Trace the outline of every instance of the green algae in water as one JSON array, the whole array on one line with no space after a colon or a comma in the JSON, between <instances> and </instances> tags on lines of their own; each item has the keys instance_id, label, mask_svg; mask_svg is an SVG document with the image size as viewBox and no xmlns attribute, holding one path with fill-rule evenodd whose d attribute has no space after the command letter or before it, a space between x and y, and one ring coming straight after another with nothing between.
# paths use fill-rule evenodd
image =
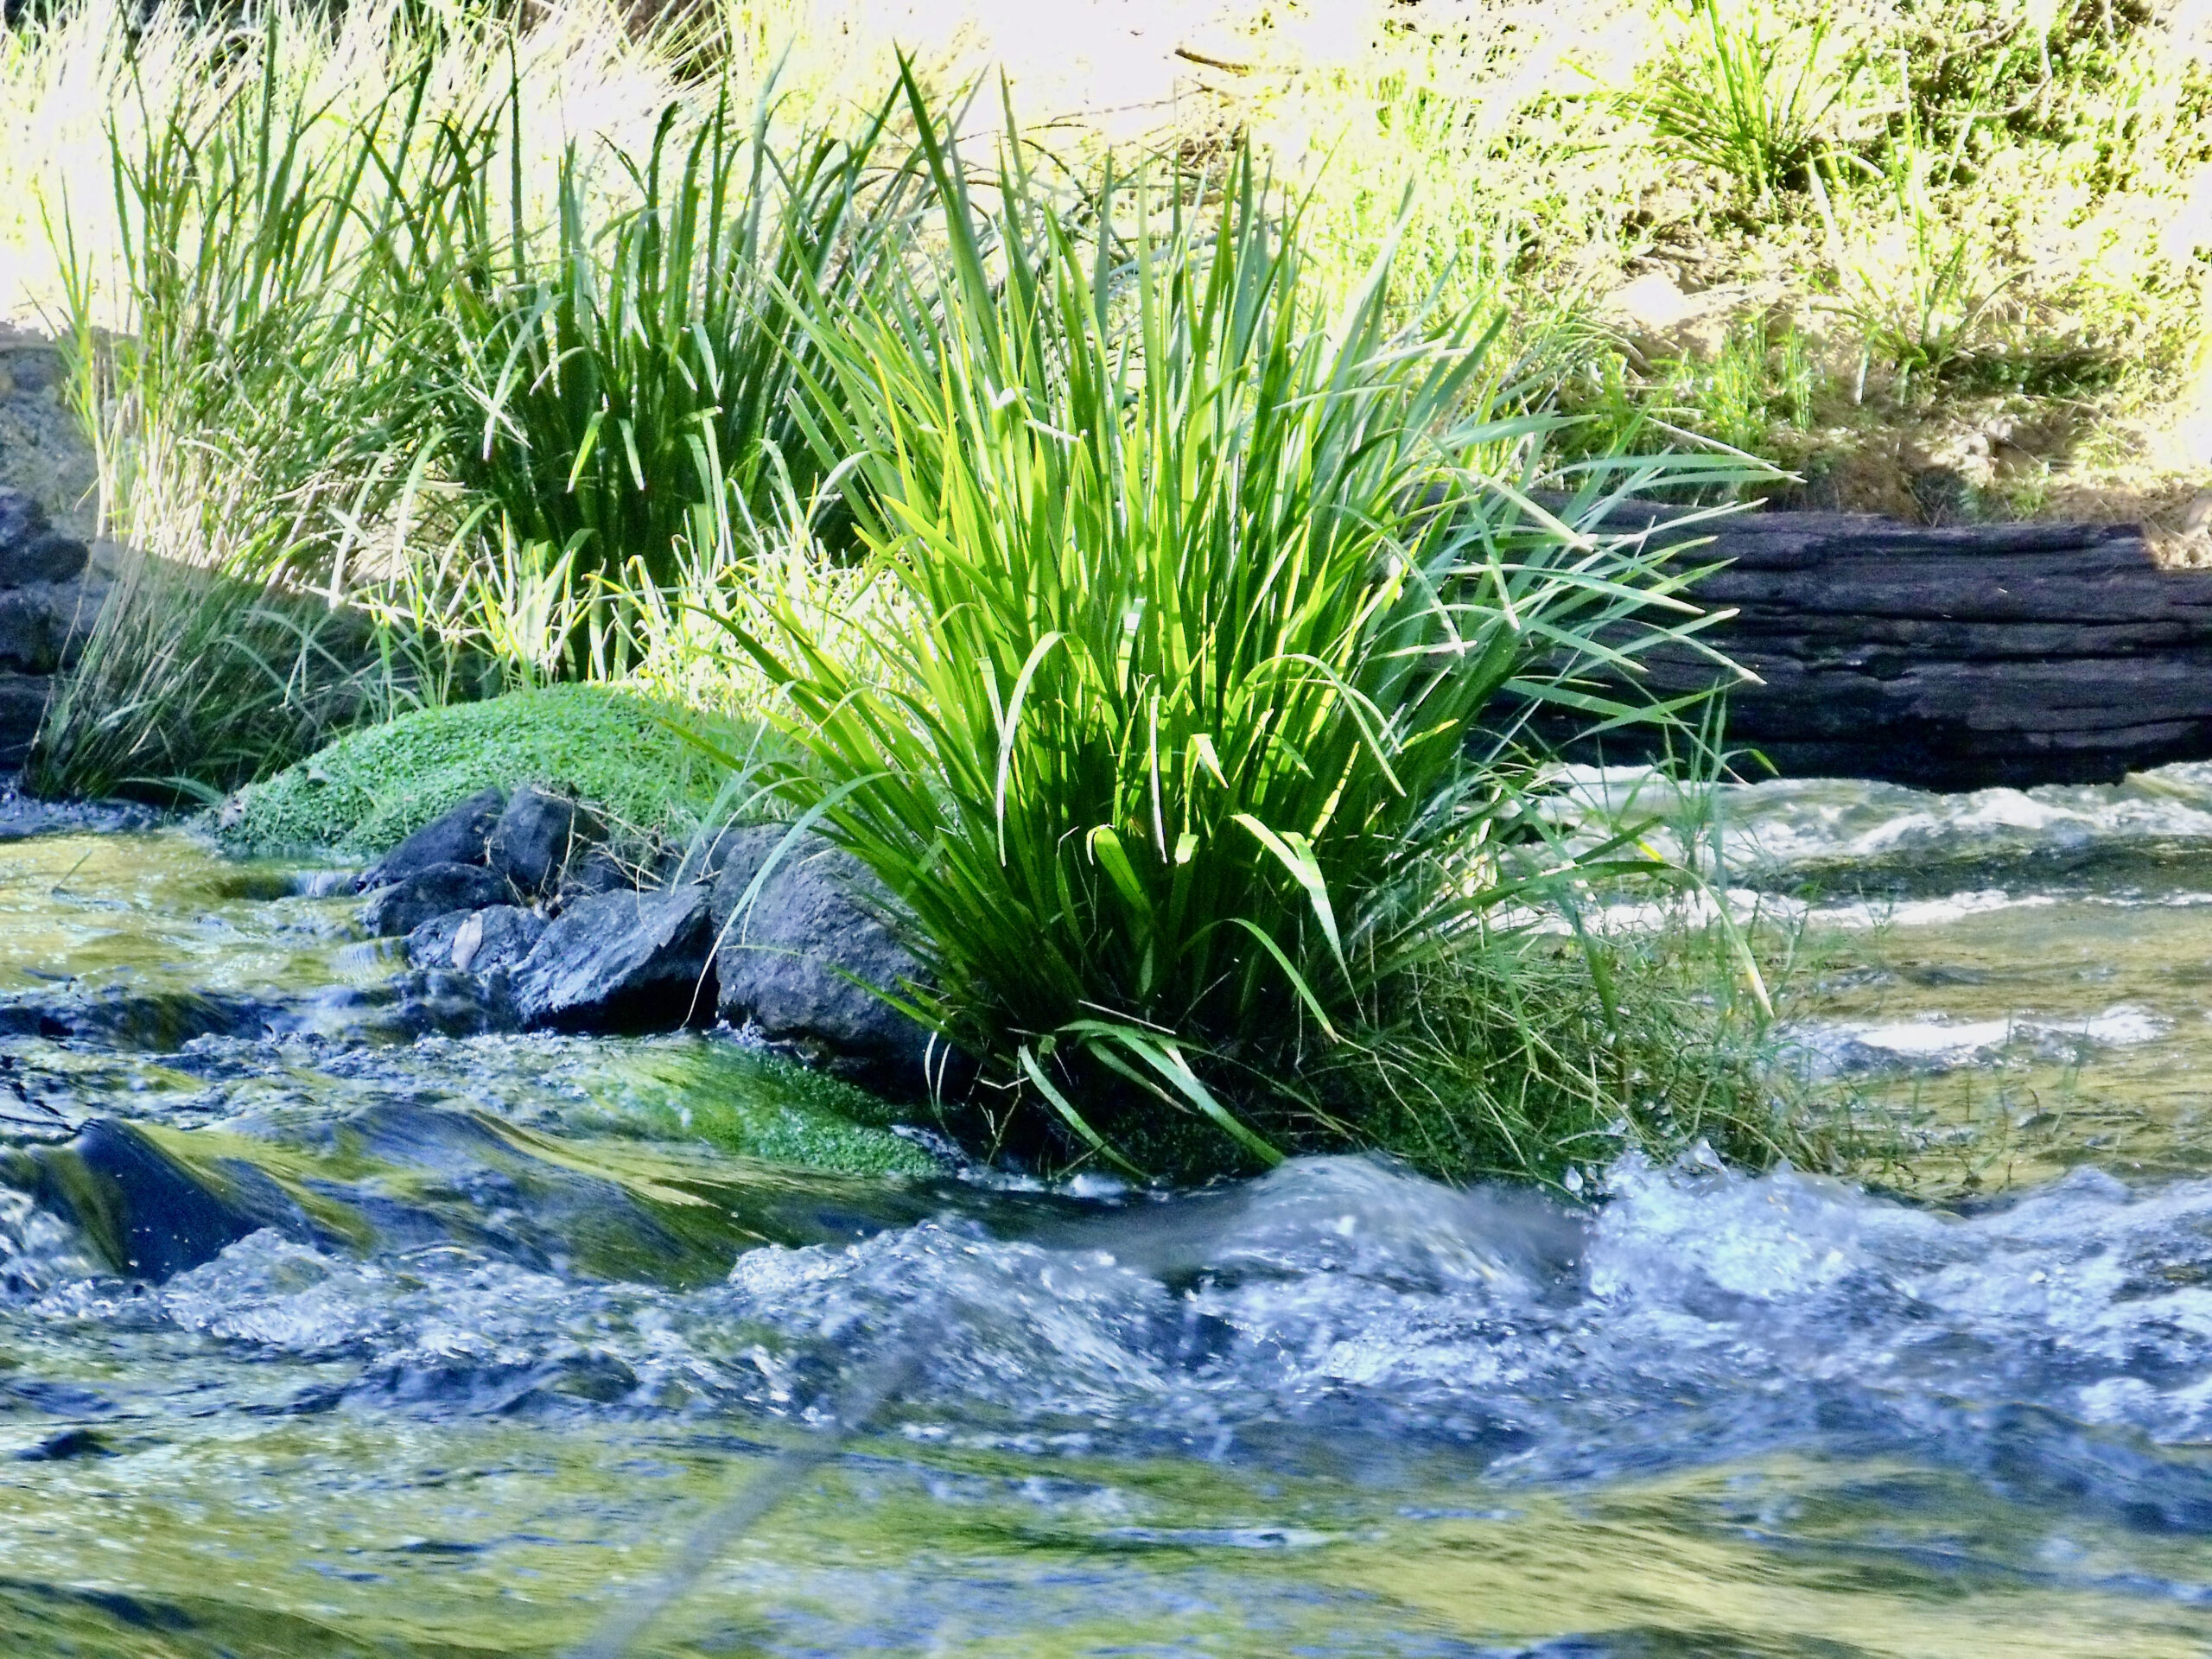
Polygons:
<instances>
[{"instance_id":1,"label":"green algae in water","mask_svg":"<svg viewBox=\"0 0 2212 1659\"><path fill-rule=\"evenodd\" d=\"M772 1054L749 1050L726 1039L686 1036L644 1041L610 1056L603 1046L582 1057L571 1077L591 1104L567 1119L578 1130L601 1126L609 1132L669 1140L695 1138L731 1154L849 1174L926 1176L944 1173L944 1164L913 1141L891 1131L902 1120L899 1110L865 1091Z\"/></svg>"}]
</instances>

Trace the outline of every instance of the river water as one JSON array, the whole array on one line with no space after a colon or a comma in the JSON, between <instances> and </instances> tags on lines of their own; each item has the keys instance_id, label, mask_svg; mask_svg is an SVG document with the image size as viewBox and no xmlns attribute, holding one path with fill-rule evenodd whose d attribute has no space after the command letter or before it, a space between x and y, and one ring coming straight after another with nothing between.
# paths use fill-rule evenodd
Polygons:
<instances>
[{"instance_id":1,"label":"river water","mask_svg":"<svg viewBox=\"0 0 2212 1659\"><path fill-rule=\"evenodd\" d=\"M1791 1064L1897 1125L1899 1155L1861 1183L1630 1161L1594 1172L1577 1210L1511 1190L1457 1192L1357 1159L1301 1160L1244 1185L1161 1198L1093 1181L1048 1192L957 1166L923 1140L854 1120L836 1089L711 1035L607 1041L472 1034L466 1002L400 967L295 869L226 864L176 829L0 841L0 1115L14 1185L0 1187L0 1652L45 1655L556 1654L581 1643L753 1478L788 1475L784 1501L730 1541L634 1650L648 1654L1678 1656L2212 1656L2212 767L2175 767L2116 787L1934 798L1872 785L1783 782L1729 791L1722 818L1734 893L1792 942ZM16 1190L88 1120L105 1119L272 1218L158 1285L116 1277L95 1245ZM873 1417L831 1446L821 1429L881 1395Z\"/></svg>"}]
</instances>

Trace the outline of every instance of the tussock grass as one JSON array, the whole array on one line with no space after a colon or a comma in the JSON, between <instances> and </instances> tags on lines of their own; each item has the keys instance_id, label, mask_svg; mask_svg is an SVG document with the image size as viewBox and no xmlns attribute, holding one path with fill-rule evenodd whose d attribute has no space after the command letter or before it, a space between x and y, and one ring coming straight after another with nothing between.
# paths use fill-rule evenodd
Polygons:
<instances>
[{"instance_id":1,"label":"tussock grass","mask_svg":"<svg viewBox=\"0 0 2212 1659\"><path fill-rule=\"evenodd\" d=\"M1010 143L981 189L911 79L907 97L946 216L945 251L888 302L854 316L794 296L837 386L821 458L854 457L853 512L874 575L904 600L912 631L868 634L835 652L792 610L730 631L786 701L769 715L808 760L766 768L771 788L873 867L909 915L932 982L911 993L930 1022L986 1065L986 1091L970 1103L995 1137L1130 1163L1163 1122L1187 1128L1205 1154L1163 1149L1180 1168L1279 1158L1285 1146L1364 1137L1366 1105L1341 1108L1299 1081L1334 1053L1386 1046L1395 1000L1490 950L1508 912L1561 880L1679 874L1612 841L1536 874L1499 847L1529 832L1537 762L1512 736L1529 707L1554 703L1599 721L1657 717L1583 684L1585 671L1700 625L1654 555L1592 529L1609 503L1688 465L1589 466L1562 516L1537 510L1516 486L1541 454L1546 421L1494 417L1475 396L1486 339L1465 314L1413 331L1391 326L1388 262L1333 320L1303 287L1297 232L1248 162L1207 182L1104 175L1059 189Z\"/></svg>"}]
</instances>

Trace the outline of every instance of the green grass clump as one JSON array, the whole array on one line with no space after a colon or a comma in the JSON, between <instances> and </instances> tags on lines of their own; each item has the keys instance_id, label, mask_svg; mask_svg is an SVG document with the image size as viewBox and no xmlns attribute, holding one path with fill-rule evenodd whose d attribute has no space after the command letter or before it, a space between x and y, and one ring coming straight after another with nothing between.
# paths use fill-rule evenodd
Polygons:
<instances>
[{"instance_id":1,"label":"green grass clump","mask_svg":"<svg viewBox=\"0 0 2212 1659\"><path fill-rule=\"evenodd\" d=\"M1545 897L1497 849L1532 832L1541 761L1511 735L1533 704L1554 704L1595 722L1646 717L1585 683L1585 671L1700 626L1658 554L1593 530L1609 500L1695 467L1591 463L1558 518L1497 480L1522 477L1551 429L1541 418L1491 419L1478 394L1484 340L1470 318L1402 333L1389 321L1387 260L1342 315L1332 318L1302 283L1297 226L1247 161L1202 185L1128 186L1108 172L1071 200L1058 198L1010 143L984 197L912 86L910 103L947 215L947 255L889 309L808 317L854 419L822 435L829 454L854 456L855 517L875 568L915 619L840 655L793 609L734 632L790 700L778 723L807 756L774 777L787 802L868 862L908 911L933 983L917 1007L986 1071L976 1136L1128 1164L1168 1123L1192 1131L1166 1165L1185 1174L1277 1160L1289 1147L1374 1143L1363 1112L1316 1096L1300 1080L1336 1057L1382 1046L1402 993L1486 947L1513 909ZM1546 880L1590 879L1623 868L1614 844L1563 857Z\"/></svg>"},{"instance_id":2,"label":"green grass clump","mask_svg":"<svg viewBox=\"0 0 2212 1659\"><path fill-rule=\"evenodd\" d=\"M242 854L323 849L364 855L378 854L469 796L488 786L508 788L532 781L564 783L606 810L616 824L639 835L686 835L713 811L722 779L667 721L690 716L605 686L562 686L420 711L341 739L309 759L242 791L217 831L227 849Z\"/></svg>"}]
</instances>

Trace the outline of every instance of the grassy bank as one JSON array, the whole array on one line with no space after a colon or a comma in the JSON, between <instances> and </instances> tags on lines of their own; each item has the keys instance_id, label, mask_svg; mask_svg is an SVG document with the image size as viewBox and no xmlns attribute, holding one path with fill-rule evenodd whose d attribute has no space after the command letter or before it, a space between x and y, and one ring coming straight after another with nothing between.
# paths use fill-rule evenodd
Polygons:
<instances>
[{"instance_id":1,"label":"grassy bank","mask_svg":"<svg viewBox=\"0 0 2212 1659\"><path fill-rule=\"evenodd\" d=\"M0 63L38 233L10 232L14 280L66 317L109 525L161 561L123 590L42 735L35 772L48 787L200 794L258 776L233 831L253 844L386 838L505 768L559 772L646 827L730 805L709 758L725 753L755 809L804 817L875 869L929 972L912 1006L980 1065L945 1121L976 1147L1192 1175L1343 1144L1388 1146L1440 1173L1564 1175L1627 1144L1832 1163L1838 1143L1774 1092L1758 1057L1770 1010L1743 941L1722 924L1629 947L1584 924L1624 893L1696 895L1700 872L1654 853L1635 823L1566 832L1529 715L1669 725L1692 755L1697 710L1649 707L1605 678L1700 626L1676 575L1605 523L1619 496L1771 493L1954 517L2053 505L2126 429L2184 407L2198 323L2183 178L2204 149L2192 22L2164 12L1666 8L1592 0L1575 23L1508 4L1224 16L1198 45L1157 19L1136 112L1024 132L1014 115L1043 73L969 97L973 41L934 35L899 78L886 33L798 28L798 9L696 8L649 23L581 3L525 14L391 2L195 22L164 10L136 35L89 0L33 13ZM669 731L579 681L778 734L740 758L716 731L673 764ZM2024 435L2063 410L2067 439L2044 454ZM1929 447L1967 422L1982 447Z\"/></svg>"}]
</instances>

